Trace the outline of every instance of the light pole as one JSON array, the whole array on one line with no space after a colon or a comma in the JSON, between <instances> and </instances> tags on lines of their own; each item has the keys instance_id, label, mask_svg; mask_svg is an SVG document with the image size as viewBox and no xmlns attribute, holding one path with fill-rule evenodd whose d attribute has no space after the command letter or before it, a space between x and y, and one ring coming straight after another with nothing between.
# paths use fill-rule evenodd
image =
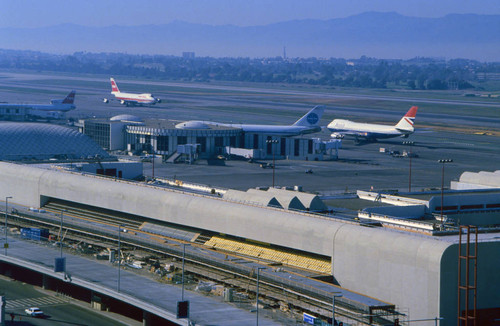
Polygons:
<instances>
[{"instance_id":1,"label":"light pole","mask_svg":"<svg viewBox=\"0 0 500 326\"><path fill-rule=\"evenodd\" d=\"M122 224L121 224L119 225L118 226L118 278L117 291L120 292L120 283L121 265L121 240Z\"/></svg>"},{"instance_id":2,"label":"light pole","mask_svg":"<svg viewBox=\"0 0 500 326\"><path fill-rule=\"evenodd\" d=\"M184 293L185 269L185 247L188 246L189 246L189 244L183 243L183 247L182 264L182 286L181 301L184 301Z\"/></svg>"},{"instance_id":3,"label":"light pole","mask_svg":"<svg viewBox=\"0 0 500 326\"><path fill-rule=\"evenodd\" d=\"M266 143L270 144L272 152L273 158L273 171L272 184L273 189L275 185L275 153L274 144L277 144L278 142L278 140L274 139L268 139L267 138Z\"/></svg>"},{"instance_id":4,"label":"light pole","mask_svg":"<svg viewBox=\"0 0 500 326\"><path fill-rule=\"evenodd\" d=\"M256 293L256 326L260 325L259 324L259 286L260 270L265 269L265 267L258 267L257 270L257 274Z\"/></svg>"},{"instance_id":5,"label":"light pole","mask_svg":"<svg viewBox=\"0 0 500 326\"><path fill-rule=\"evenodd\" d=\"M62 241L63 235L63 214L64 210L61 210L60 213L60 235L59 239L60 251L60 256L62 259L63 253L63 245Z\"/></svg>"},{"instance_id":6,"label":"light pole","mask_svg":"<svg viewBox=\"0 0 500 326\"><path fill-rule=\"evenodd\" d=\"M152 161L152 179L154 182L155 176L155 150L156 149L152 148L152 156L153 154Z\"/></svg>"},{"instance_id":7,"label":"light pole","mask_svg":"<svg viewBox=\"0 0 500 326\"><path fill-rule=\"evenodd\" d=\"M336 325L335 324L335 298L338 298L343 296L343 294L339 292L333 292L332 295L332 326Z\"/></svg>"},{"instance_id":8,"label":"light pole","mask_svg":"<svg viewBox=\"0 0 500 326\"><path fill-rule=\"evenodd\" d=\"M5 251L5 256L7 256L8 242L7 235L8 237L8 225L7 221L8 215L8 199L12 199L14 197L10 196L6 196L8 197L5 197L5 241L4 245Z\"/></svg>"},{"instance_id":9,"label":"light pole","mask_svg":"<svg viewBox=\"0 0 500 326\"><path fill-rule=\"evenodd\" d=\"M444 195L444 167L446 163L450 163L454 161L451 159L441 159L437 162L442 164L442 173L441 192L441 210L440 214L441 222L441 229L445 228L444 227L443 211Z\"/></svg>"},{"instance_id":10,"label":"light pole","mask_svg":"<svg viewBox=\"0 0 500 326\"><path fill-rule=\"evenodd\" d=\"M410 149L408 153L409 161L409 192L411 192L411 188L412 172L412 159L413 153L412 155L411 146L415 143L412 141L404 141L403 143L404 145L408 145L411 147L409 147Z\"/></svg>"}]
</instances>

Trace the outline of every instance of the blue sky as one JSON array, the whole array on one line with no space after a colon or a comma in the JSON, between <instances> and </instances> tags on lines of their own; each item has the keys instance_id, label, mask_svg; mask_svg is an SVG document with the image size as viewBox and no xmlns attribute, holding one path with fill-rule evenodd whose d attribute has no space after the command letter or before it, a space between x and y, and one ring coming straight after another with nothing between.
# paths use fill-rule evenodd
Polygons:
<instances>
[{"instance_id":1,"label":"blue sky","mask_svg":"<svg viewBox=\"0 0 500 326\"><path fill-rule=\"evenodd\" d=\"M0 0L0 27L32 27L49 26L64 23L72 23L89 26L164 24L177 20L214 25L232 24L241 26L260 25L296 19L328 19L345 17L368 11L395 12L408 16L425 17L438 17L453 13L500 14L500 0L332 0L172 0L4 0Z\"/></svg>"}]
</instances>

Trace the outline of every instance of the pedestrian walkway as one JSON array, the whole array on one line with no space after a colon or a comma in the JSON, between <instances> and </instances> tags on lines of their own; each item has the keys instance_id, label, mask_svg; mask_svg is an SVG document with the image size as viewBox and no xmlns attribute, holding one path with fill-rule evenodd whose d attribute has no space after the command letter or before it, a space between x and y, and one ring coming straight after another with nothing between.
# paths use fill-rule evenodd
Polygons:
<instances>
[{"instance_id":1,"label":"pedestrian walkway","mask_svg":"<svg viewBox=\"0 0 500 326\"><path fill-rule=\"evenodd\" d=\"M68 302L62 298L51 296L43 296L45 297L27 298L20 299L14 300L8 300L6 303L6 309L13 309L29 307L40 307L60 304Z\"/></svg>"}]
</instances>

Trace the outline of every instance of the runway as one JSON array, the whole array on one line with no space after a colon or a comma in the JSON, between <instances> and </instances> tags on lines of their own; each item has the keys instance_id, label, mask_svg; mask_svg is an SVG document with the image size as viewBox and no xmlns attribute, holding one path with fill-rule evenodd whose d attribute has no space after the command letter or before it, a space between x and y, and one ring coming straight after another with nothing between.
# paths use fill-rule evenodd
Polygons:
<instances>
[{"instance_id":1,"label":"runway","mask_svg":"<svg viewBox=\"0 0 500 326\"><path fill-rule=\"evenodd\" d=\"M441 187L441 166L436 160L450 157L454 162L446 165L444 179L447 186L450 180L456 180L465 171L493 171L498 169L500 138L494 135L500 129L499 99L470 100L425 98L420 92L414 98L402 97L397 92L394 97L365 95L362 89L359 94L335 94L325 89L312 90L286 87L280 89L275 85L265 88L236 85L188 84L173 82L153 82L116 78L121 90L133 92L151 91L155 96L162 98L162 103L152 107L130 107L103 103L102 98L111 96L108 76L67 76L24 74L0 72L0 101L5 102L48 103L50 99L64 97L71 88L76 90L76 110L69 112L68 117L76 119L95 117L109 117L120 114L133 114L145 119L200 120L270 124L290 124L294 122L314 105L326 104L326 112L320 124L326 125L334 118L348 117L360 121L371 121L396 123L407 110L409 102L420 106L416 121L417 132L407 139L397 138L381 142L359 146L344 138L338 161L324 162L308 162L288 160L278 161L276 165L276 183L282 186L302 185L306 191L315 191L325 194L348 190L365 189L408 189L410 185L410 166L408 158L398 158L378 152L382 146L389 151L413 151L420 157L412 159L411 186L412 190ZM270 185L273 169L266 169L244 162L227 161L225 166L208 166L205 161L194 165L164 165L155 167L157 176L174 177L188 181L239 189ZM310 136L329 139L329 131L324 131ZM401 143L408 140L415 142L411 149ZM146 174L151 174L149 163L145 164ZM334 100L349 98L354 102L343 102ZM494 134L490 136L480 134L490 132ZM312 168L313 174L304 173Z\"/></svg>"}]
</instances>

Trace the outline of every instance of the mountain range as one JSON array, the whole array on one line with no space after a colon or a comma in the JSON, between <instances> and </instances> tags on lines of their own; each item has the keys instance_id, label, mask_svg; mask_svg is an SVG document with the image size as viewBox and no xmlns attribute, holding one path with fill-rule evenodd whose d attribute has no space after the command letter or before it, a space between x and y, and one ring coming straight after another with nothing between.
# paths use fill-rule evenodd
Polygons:
<instances>
[{"instance_id":1,"label":"mountain range","mask_svg":"<svg viewBox=\"0 0 500 326\"><path fill-rule=\"evenodd\" d=\"M500 61L500 15L453 14L438 18L424 18L404 16L396 13L369 12L349 17L326 20L296 20L258 26L210 25L198 24L176 21L166 24L131 26L92 27L70 24L63 24L40 28L0 28L0 48L8 49L31 50L62 54L80 51L93 52L125 52L131 54L148 54L179 55L183 52L195 52L197 56L228 57L268 57L283 56L285 47L287 57L327 57L357 58L363 55L381 58L398 58L405 59L419 56L474 59L482 61Z\"/></svg>"}]
</instances>

